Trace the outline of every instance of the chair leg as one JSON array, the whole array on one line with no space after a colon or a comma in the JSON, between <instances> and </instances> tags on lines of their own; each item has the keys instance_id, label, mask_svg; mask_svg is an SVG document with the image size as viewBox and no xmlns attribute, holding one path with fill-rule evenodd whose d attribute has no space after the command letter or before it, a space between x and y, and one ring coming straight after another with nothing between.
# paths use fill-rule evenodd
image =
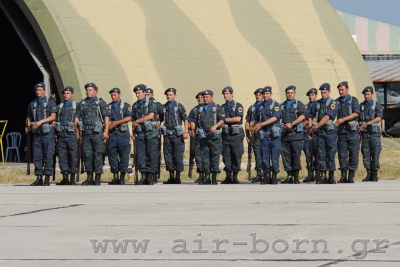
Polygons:
<instances>
[{"instance_id":1,"label":"chair leg","mask_svg":"<svg viewBox=\"0 0 400 267\"><path fill-rule=\"evenodd\" d=\"M17 156L18 162L20 162L20 158L18 149L16 149Z\"/></svg>"}]
</instances>

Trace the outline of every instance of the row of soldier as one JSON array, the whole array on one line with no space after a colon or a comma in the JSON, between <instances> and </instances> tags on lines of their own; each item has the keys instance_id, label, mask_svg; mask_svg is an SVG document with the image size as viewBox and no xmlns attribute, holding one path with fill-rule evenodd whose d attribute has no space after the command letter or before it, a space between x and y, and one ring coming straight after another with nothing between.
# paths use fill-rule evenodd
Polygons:
<instances>
[{"instance_id":1,"label":"row of soldier","mask_svg":"<svg viewBox=\"0 0 400 267\"><path fill-rule=\"evenodd\" d=\"M56 105L55 101L45 96L45 83L40 83L34 86L37 98L29 104L25 132L33 132L33 152L36 180L31 185L50 185L50 177L53 172L53 156L57 146L60 168L63 178L59 185L75 185L78 169L77 152L81 143L84 168L88 178L81 185L100 185L107 139L109 163L113 178L109 184L125 184L131 147L129 138L134 139L136 163L135 168L143 175L137 184L153 184L158 181L160 136L164 137L163 147L165 164L170 177L165 184L180 184L186 138L190 137L195 143L195 155L199 184L217 184L216 176L220 172L219 163L221 153L226 174L223 184L237 184L244 150L243 141L244 137L254 151L257 175L251 182L265 184L277 184L280 155L288 177L281 183L299 183L300 157L302 149L306 156L308 175L303 182L334 183L335 156L338 151L341 174L339 183L353 183L358 164L360 145L367 174L363 181L378 181L379 155L381 150L379 122L382 116L382 107L373 98L373 88L369 86L363 90L365 101L359 104L357 98L349 95L348 82L342 82L337 86L340 97L334 101L330 96L330 85L325 83L320 86L321 99L317 100L318 92L314 87L307 92L309 102L305 105L296 99L296 86L289 86L285 90L287 100L280 104L272 99L272 89L269 85L254 92L256 102L248 109L244 131L242 125L244 114L243 106L234 100L234 93L230 85L221 90L226 103L220 106L213 101L213 93L210 89L196 94L198 105L187 115L184 106L175 100L177 91L174 87L165 91L167 102L163 105L154 99L153 90L140 83L133 89L138 100L132 106L122 100L120 89L114 88L109 91L112 101L109 105L102 99L97 97L98 87L93 83L85 84L86 98L78 103L73 101L74 88L68 86L63 89L64 102ZM132 136L129 132L128 124L132 121Z\"/></svg>"}]
</instances>

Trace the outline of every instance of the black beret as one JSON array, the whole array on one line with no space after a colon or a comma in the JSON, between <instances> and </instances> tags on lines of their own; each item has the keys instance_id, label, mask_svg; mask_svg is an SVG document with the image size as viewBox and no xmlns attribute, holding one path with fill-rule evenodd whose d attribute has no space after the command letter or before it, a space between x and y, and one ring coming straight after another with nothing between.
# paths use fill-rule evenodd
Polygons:
<instances>
[{"instance_id":1,"label":"black beret","mask_svg":"<svg viewBox=\"0 0 400 267\"><path fill-rule=\"evenodd\" d=\"M33 89L35 91L37 87L43 87L41 88L45 89L45 83L41 82L41 83L36 84Z\"/></svg>"},{"instance_id":2,"label":"black beret","mask_svg":"<svg viewBox=\"0 0 400 267\"><path fill-rule=\"evenodd\" d=\"M120 89L118 88L114 88L109 91L110 95L112 93L121 93Z\"/></svg>"},{"instance_id":3,"label":"black beret","mask_svg":"<svg viewBox=\"0 0 400 267\"><path fill-rule=\"evenodd\" d=\"M168 88L164 93L165 96L167 93L168 92L174 92L175 95L177 91L175 88Z\"/></svg>"},{"instance_id":4,"label":"black beret","mask_svg":"<svg viewBox=\"0 0 400 267\"><path fill-rule=\"evenodd\" d=\"M255 90L254 93L255 94L260 93L261 94L263 90L262 88L259 88Z\"/></svg>"},{"instance_id":5,"label":"black beret","mask_svg":"<svg viewBox=\"0 0 400 267\"><path fill-rule=\"evenodd\" d=\"M148 93L154 94L154 90L151 88L147 88L145 89L147 94Z\"/></svg>"},{"instance_id":6,"label":"black beret","mask_svg":"<svg viewBox=\"0 0 400 267\"><path fill-rule=\"evenodd\" d=\"M202 93L203 97L205 95L213 95L213 91L209 90L205 90L207 91L203 91Z\"/></svg>"},{"instance_id":7,"label":"black beret","mask_svg":"<svg viewBox=\"0 0 400 267\"><path fill-rule=\"evenodd\" d=\"M323 83L319 88L319 90L330 90L330 84L328 83Z\"/></svg>"},{"instance_id":8,"label":"black beret","mask_svg":"<svg viewBox=\"0 0 400 267\"><path fill-rule=\"evenodd\" d=\"M74 88L70 86L66 86L62 91L63 94L65 90L66 91L72 91L70 92L74 93Z\"/></svg>"},{"instance_id":9,"label":"black beret","mask_svg":"<svg viewBox=\"0 0 400 267\"><path fill-rule=\"evenodd\" d=\"M344 86L348 87L348 82L346 81L344 81L340 83L337 85L337 88Z\"/></svg>"},{"instance_id":10,"label":"black beret","mask_svg":"<svg viewBox=\"0 0 400 267\"><path fill-rule=\"evenodd\" d=\"M139 90L145 91L147 87L145 87L147 86L143 84L140 84L136 85L133 89L134 93L135 92Z\"/></svg>"},{"instance_id":11,"label":"black beret","mask_svg":"<svg viewBox=\"0 0 400 267\"><path fill-rule=\"evenodd\" d=\"M364 88L362 92L363 95L365 92L369 92L373 93L374 91L372 87L370 86L368 86Z\"/></svg>"},{"instance_id":12,"label":"black beret","mask_svg":"<svg viewBox=\"0 0 400 267\"><path fill-rule=\"evenodd\" d=\"M268 92L272 92L272 88L273 87L267 86L262 89L262 93Z\"/></svg>"},{"instance_id":13,"label":"black beret","mask_svg":"<svg viewBox=\"0 0 400 267\"><path fill-rule=\"evenodd\" d=\"M97 88L96 84L92 83L88 83L83 87L86 89L89 87L93 87L94 89L98 91L98 86Z\"/></svg>"},{"instance_id":14,"label":"black beret","mask_svg":"<svg viewBox=\"0 0 400 267\"><path fill-rule=\"evenodd\" d=\"M292 85L288 86L285 90L285 92L288 90L296 90L296 87Z\"/></svg>"},{"instance_id":15,"label":"black beret","mask_svg":"<svg viewBox=\"0 0 400 267\"><path fill-rule=\"evenodd\" d=\"M233 92L233 90L231 86L227 86L222 90L222 94L225 94L223 93L228 92L232 94Z\"/></svg>"},{"instance_id":16,"label":"black beret","mask_svg":"<svg viewBox=\"0 0 400 267\"><path fill-rule=\"evenodd\" d=\"M312 93L317 94L317 89L316 88L312 88L308 90L306 96L307 96Z\"/></svg>"},{"instance_id":17,"label":"black beret","mask_svg":"<svg viewBox=\"0 0 400 267\"><path fill-rule=\"evenodd\" d=\"M199 96L202 96L204 91L199 92L197 93L195 98L197 99Z\"/></svg>"}]
</instances>

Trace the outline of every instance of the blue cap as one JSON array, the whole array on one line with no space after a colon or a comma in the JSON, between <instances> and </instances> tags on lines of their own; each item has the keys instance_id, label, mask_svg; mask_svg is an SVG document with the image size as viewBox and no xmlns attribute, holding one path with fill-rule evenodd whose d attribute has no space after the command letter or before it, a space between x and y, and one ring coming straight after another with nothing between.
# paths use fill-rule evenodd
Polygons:
<instances>
[{"instance_id":1,"label":"blue cap","mask_svg":"<svg viewBox=\"0 0 400 267\"><path fill-rule=\"evenodd\" d=\"M364 88L362 92L363 95L365 92L369 92L373 93L374 91L372 87L370 86L368 86Z\"/></svg>"},{"instance_id":2,"label":"blue cap","mask_svg":"<svg viewBox=\"0 0 400 267\"><path fill-rule=\"evenodd\" d=\"M312 88L308 90L306 96L307 96L311 93L317 94L317 89L316 88Z\"/></svg>"},{"instance_id":3,"label":"blue cap","mask_svg":"<svg viewBox=\"0 0 400 267\"><path fill-rule=\"evenodd\" d=\"M233 92L233 90L231 86L227 86L222 90L222 94L225 94L223 93L228 92L232 94Z\"/></svg>"},{"instance_id":4,"label":"blue cap","mask_svg":"<svg viewBox=\"0 0 400 267\"><path fill-rule=\"evenodd\" d=\"M199 96L202 96L204 91L201 91L197 93L195 98L197 99Z\"/></svg>"},{"instance_id":5,"label":"blue cap","mask_svg":"<svg viewBox=\"0 0 400 267\"><path fill-rule=\"evenodd\" d=\"M329 90L330 92L330 84L328 83L323 83L319 88L319 90Z\"/></svg>"},{"instance_id":6,"label":"blue cap","mask_svg":"<svg viewBox=\"0 0 400 267\"><path fill-rule=\"evenodd\" d=\"M347 88L348 88L348 82L346 81L344 81L340 83L337 85L337 88L344 86Z\"/></svg>"},{"instance_id":7,"label":"blue cap","mask_svg":"<svg viewBox=\"0 0 400 267\"><path fill-rule=\"evenodd\" d=\"M213 95L213 91L209 90L205 90L207 91L203 91L202 93L203 97L205 95Z\"/></svg>"},{"instance_id":8,"label":"blue cap","mask_svg":"<svg viewBox=\"0 0 400 267\"><path fill-rule=\"evenodd\" d=\"M288 86L285 90L285 92L288 90L296 90L296 87L292 85Z\"/></svg>"},{"instance_id":9,"label":"blue cap","mask_svg":"<svg viewBox=\"0 0 400 267\"><path fill-rule=\"evenodd\" d=\"M121 92L119 88L114 88L109 91L110 95L112 93L119 93L120 95Z\"/></svg>"},{"instance_id":10,"label":"blue cap","mask_svg":"<svg viewBox=\"0 0 400 267\"><path fill-rule=\"evenodd\" d=\"M147 89L146 85L142 84L140 84L136 85L133 89L134 93L135 92L139 90L146 91L146 87Z\"/></svg>"},{"instance_id":11,"label":"blue cap","mask_svg":"<svg viewBox=\"0 0 400 267\"><path fill-rule=\"evenodd\" d=\"M267 86L262 89L262 93L268 92L272 92L272 88L273 87Z\"/></svg>"},{"instance_id":12,"label":"blue cap","mask_svg":"<svg viewBox=\"0 0 400 267\"><path fill-rule=\"evenodd\" d=\"M36 84L33 89L35 91L37 87L43 87L41 88L45 89L45 83L41 82L41 83Z\"/></svg>"},{"instance_id":13,"label":"blue cap","mask_svg":"<svg viewBox=\"0 0 400 267\"><path fill-rule=\"evenodd\" d=\"M174 92L175 95L177 91L175 88L168 88L164 93L165 96L167 93L168 92Z\"/></svg>"},{"instance_id":14,"label":"blue cap","mask_svg":"<svg viewBox=\"0 0 400 267\"><path fill-rule=\"evenodd\" d=\"M92 83L88 83L83 87L86 89L89 87L93 87L97 92L98 90L98 86L97 88L96 84Z\"/></svg>"},{"instance_id":15,"label":"blue cap","mask_svg":"<svg viewBox=\"0 0 400 267\"><path fill-rule=\"evenodd\" d=\"M254 93L255 94L260 93L261 94L263 90L262 88L259 88L255 90Z\"/></svg>"},{"instance_id":16,"label":"blue cap","mask_svg":"<svg viewBox=\"0 0 400 267\"><path fill-rule=\"evenodd\" d=\"M69 92L74 93L74 88L70 86L66 86L62 91L63 94L65 90L66 91L71 91Z\"/></svg>"},{"instance_id":17,"label":"blue cap","mask_svg":"<svg viewBox=\"0 0 400 267\"><path fill-rule=\"evenodd\" d=\"M154 90L151 88L146 88L146 93L149 93L154 94Z\"/></svg>"}]
</instances>

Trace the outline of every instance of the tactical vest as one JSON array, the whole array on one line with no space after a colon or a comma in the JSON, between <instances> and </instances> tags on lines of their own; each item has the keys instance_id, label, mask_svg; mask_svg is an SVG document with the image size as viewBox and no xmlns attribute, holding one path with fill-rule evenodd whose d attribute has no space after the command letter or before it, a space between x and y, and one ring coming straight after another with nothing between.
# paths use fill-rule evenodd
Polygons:
<instances>
[{"instance_id":1,"label":"tactical vest","mask_svg":"<svg viewBox=\"0 0 400 267\"><path fill-rule=\"evenodd\" d=\"M260 105L259 108L259 122L265 121L272 117L272 113L273 113L274 106L276 102L275 100L272 100L271 106L270 104L266 110L266 117L263 121L262 114L264 107L264 105ZM264 126L266 128L271 128L273 126L280 126L280 122L278 119L275 123Z\"/></svg>"},{"instance_id":2,"label":"tactical vest","mask_svg":"<svg viewBox=\"0 0 400 267\"><path fill-rule=\"evenodd\" d=\"M232 108L230 109L229 109L227 104L224 104L225 108L224 108L226 112L225 111L226 117L227 118L231 118L235 117L236 109L237 105L236 101L232 100L233 104ZM241 121L238 123L227 123L226 121L226 124L230 126L233 125L239 124L240 126L242 123L242 118ZM230 113L233 112L232 114Z\"/></svg>"},{"instance_id":3,"label":"tactical vest","mask_svg":"<svg viewBox=\"0 0 400 267\"><path fill-rule=\"evenodd\" d=\"M49 100L53 101L50 99L45 98L46 102L43 102L43 118L39 118L37 115L37 111L38 107L37 100L34 101L33 106L33 114L34 122L36 122L42 119L49 117L49 113L47 109L46 108Z\"/></svg>"},{"instance_id":4,"label":"tactical vest","mask_svg":"<svg viewBox=\"0 0 400 267\"><path fill-rule=\"evenodd\" d=\"M284 124L289 123L291 123L296 120L298 116L297 115L298 110L297 109L297 100L294 100L293 104L290 106L289 110L287 110L285 105L281 104L280 108L281 110L282 116L281 114L282 121Z\"/></svg>"},{"instance_id":5,"label":"tactical vest","mask_svg":"<svg viewBox=\"0 0 400 267\"><path fill-rule=\"evenodd\" d=\"M118 119L117 117L117 120L120 120L124 118L123 110L124 106L125 103L121 100L120 105L120 116L122 116ZM109 110L112 111L113 105L111 104L109 104ZM111 116L110 117L111 119Z\"/></svg>"},{"instance_id":6,"label":"tactical vest","mask_svg":"<svg viewBox=\"0 0 400 267\"><path fill-rule=\"evenodd\" d=\"M360 104L360 110L361 108L360 117L360 122L364 122L366 123L376 118L376 112L375 110L377 102L373 100L373 105L371 106L367 106L365 101ZM376 129L371 129L374 130L377 132L379 131L380 133L380 124L378 121L377 123L373 123L371 126Z\"/></svg>"},{"instance_id":7,"label":"tactical vest","mask_svg":"<svg viewBox=\"0 0 400 267\"><path fill-rule=\"evenodd\" d=\"M178 103L179 102L175 101L173 110L169 110L167 113L167 109L164 105L163 109L164 121L164 126L168 127L166 128L172 131L175 126L181 126L182 124L182 120L179 118L178 113L179 108Z\"/></svg>"},{"instance_id":8,"label":"tactical vest","mask_svg":"<svg viewBox=\"0 0 400 267\"><path fill-rule=\"evenodd\" d=\"M145 97L145 104L143 105L138 103L139 101L134 104L136 112L137 118L138 119L145 117L148 113L148 106L150 102L150 99L147 97ZM156 121L156 114L155 114L151 121ZM156 103L155 100L154 103Z\"/></svg>"},{"instance_id":9,"label":"tactical vest","mask_svg":"<svg viewBox=\"0 0 400 267\"><path fill-rule=\"evenodd\" d=\"M99 103L99 101L101 98L95 101L96 107L97 108L93 109L88 106L92 103L88 103L88 105L84 105L88 102L84 100L81 103L81 108L80 113L81 111L81 117L84 125L87 126L93 126L95 122L99 122L103 123L105 121L104 120L101 113Z\"/></svg>"},{"instance_id":10,"label":"tactical vest","mask_svg":"<svg viewBox=\"0 0 400 267\"><path fill-rule=\"evenodd\" d=\"M343 118L348 116L352 114L352 96L349 95L347 101L343 102L339 100L336 100L337 104L338 102L340 106L340 108L338 111L338 118ZM357 119L354 119L354 121L357 121ZM346 123L348 123L347 121Z\"/></svg>"},{"instance_id":11,"label":"tactical vest","mask_svg":"<svg viewBox=\"0 0 400 267\"><path fill-rule=\"evenodd\" d=\"M320 101L317 102L316 115L317 122L319 122L327 113L327 108L329 105L333 100L331 97L327 97L329 98L326 100L325 106L322 106ZM335 118L330 118L330 120L333 120Z\"/></svg>"},{"instance_id":12,"label":"tactical vest","mask_svg":"<svg viewBox=\"0 0 400 267\"><path fill-rule=\"evenodd\" d=\"M217 107L216 103L212 102L211 107L212 112L205 112L204 108L202 105L199 109L198 118L198 124L199 128L206 130L204 131L209 131L210 128L217 123L217 119L216 115Z\"/></svg>"},{"instance_id":13,"label":"tactical vest","mask_svg":"<svg viewBox=\"0 0 400 267\"><path fill-rule=\"evenodd\" d=\"M72 118L67 118L66 114L64 114L61 112L64 105L63 103L60 103L58 113L58 122L60 122L62 126L64 126L69 122L74 122L74 116L76 109L76 103L74 100L72 103L72 113L70 113L71 117Z\"/></svg>"}]
</instances>

